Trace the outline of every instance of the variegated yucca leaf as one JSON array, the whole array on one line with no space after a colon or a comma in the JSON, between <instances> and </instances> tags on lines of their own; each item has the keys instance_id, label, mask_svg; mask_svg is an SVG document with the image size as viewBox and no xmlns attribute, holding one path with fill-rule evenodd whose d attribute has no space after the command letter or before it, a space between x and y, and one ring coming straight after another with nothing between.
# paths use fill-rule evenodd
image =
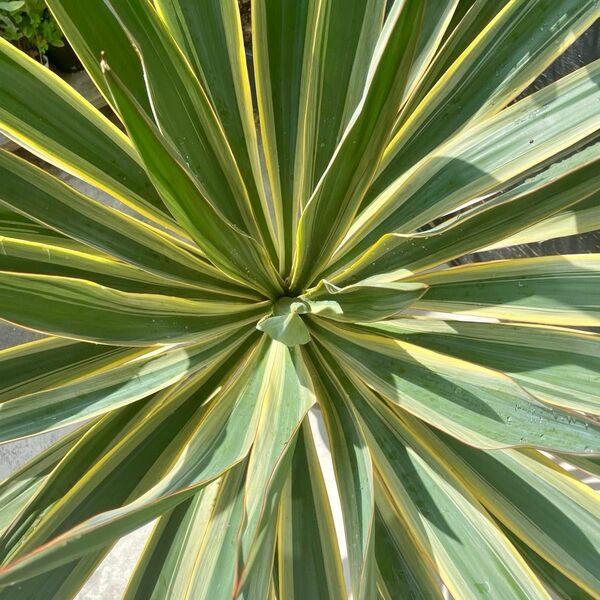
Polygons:
<instances>
[{"instance_id":1,"label":"variegated yucca leaf","mask_svg":"<svg viewBox=\"0 0 600 600\"><path fill-rule=\"evenodd\" d=\"M454 266L451 261L471 253L590 231L600 228L600 60L592 63L516 102L522 91L600 16L600 0L252 0L253 66L246 59L237 0L46 0L50 9L114 114L110 119L45 68L0 38L0 130L26 150L72 176L59 178L22 157L0 150L0 317L45 336L0 352L0 444L70 426L72 431L0 484L0 600L72 599L119 538L154 519L155 525L123 596L128 600L310 600L441 599L443 585L456 600L514 600L600 598L600 497L560 466L559 458L597 476L600 470L600 254L537 257ZM92 185L112 201L86 195ZM255 72L256 94L251 93L249 67Z\"/></svg>"}]
</instances>

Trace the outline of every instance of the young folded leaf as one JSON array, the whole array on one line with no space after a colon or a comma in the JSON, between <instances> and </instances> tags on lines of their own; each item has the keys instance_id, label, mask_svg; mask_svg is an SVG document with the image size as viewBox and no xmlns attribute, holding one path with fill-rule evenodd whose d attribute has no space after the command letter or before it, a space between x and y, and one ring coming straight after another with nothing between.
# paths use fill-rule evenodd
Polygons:
<instances>
[{"instance_id":1,"label":"young folded leaf","mask_svg":"<svg viewBox=\"0 0 600 600\"><path fill-rule=\"evenodd\" d=\"M380 283L376 280L356 284L341 288L323 279L317 287L303 295L302 298L308 306L310 314L344 322L370 322L386 320L400 313L424 295L429 287L425 284L415 283Z\"/></svg>"},{"instance_id":2,"label":"young folded leaf","mask_svg":"<svg viewBox=\"0 0 600 600\"><path fill-rule=\"evenodd\" d=\"M310 334L307 326L304 322L300 315L306 314L307 310L306 303L286 297L282 297L273 307L273 312L271 316L265 317L258 322L256 326L257 329L264 332L270 337L288 346L294 346L308 343L310 340Z\"/></svg>"}]
</instances>

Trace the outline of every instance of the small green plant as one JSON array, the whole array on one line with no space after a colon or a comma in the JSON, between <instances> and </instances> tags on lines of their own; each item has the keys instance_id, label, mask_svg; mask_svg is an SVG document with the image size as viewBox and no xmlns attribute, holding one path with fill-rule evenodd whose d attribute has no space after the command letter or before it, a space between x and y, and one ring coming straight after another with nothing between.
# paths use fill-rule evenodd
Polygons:
<instances>
[{"instance_id":1,"label":"small green plant","mask_svg":"<svg viewBox=\"0 0 600 600\"><path fill-rule=\"evenodd\" d=\"M0 600L71 599L118 539L151 520L157 521L125 592L125 600L441 600L443 582L456 600L600 599L600 497L547 455L600 473L600 335L584 330L600 326L600 254L537 257L450 266L461 255L599 228L600 202L600 60L515 103L514 99L599 17L599 0L253 0L251 21L257 105L253 107L238 2L228 0L47 0L62 29L122 124L119 128L54 74L0 39L0 130L43 159L113 197L101 203L16 155L0 151L0 317L48 336L0 353L0 443L76 425L69 433L0 485ZM331 457L318 451L325 437Z\"/></svg>"},{"instance_id":2,"label":"small green plant","mask_svg":"<svg viewBox=\"0 0 600 600\"><path fill-rule=\"evenodd\" d=\"M41 61L50 47L64 47L63 35L58 25L48 9L44 0L13 0L6 2L0 2L0 36L12 42L22 50Z\"/></svg>"}]
</instances>

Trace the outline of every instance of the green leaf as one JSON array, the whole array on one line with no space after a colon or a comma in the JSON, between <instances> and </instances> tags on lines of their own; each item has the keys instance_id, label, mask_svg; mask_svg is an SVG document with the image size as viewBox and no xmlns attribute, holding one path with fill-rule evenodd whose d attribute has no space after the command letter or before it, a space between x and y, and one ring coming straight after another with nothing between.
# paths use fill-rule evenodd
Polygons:
<instances>
[{"instance_id":1,"label":"green leaf","mask_svg":"<svg viewBox=\"0 0 600 600\"><path fill-rule=\"evenodd\" d=\"M188 62L156 12L154 5L146 0L107 0L109 6L140 56L147 90L155 123L162 134L176 150L177 154L198 183L203 195L214 206L218 205L225 218L241 230L261 241L261 235L254 217L246 188L225 135L206 92L194 74ZM120 98L115 96L115 83L109 75L107 81L116 107L146 165L148 160L131 129L130 111ZM132 103L138 105L142 118L149 118L135 97L131 95ZM104 55L106 63L111 64L112 54L105 50ZM118 71L114 71L114 80L122 82ZM123 89L128 90L124 81Z\"/></svg>"},{"instance_id":2,"label":"green leaf","mask_svg":"<svg viewBox=\"0 0 600 600\"><path fill-rule=\"evenodd\" d=\"M252 7L252 16L254 67L257 77L257 96L266 166L273 197L274 215L276 222L280 268L291 265L295 218L293 213L294 201L294 164L299 135L300 101L303 85L304 56L310 57L308 50L312 45L314 34L314 16L316 5L304 0L292 3L255 0Z\"/></svg>"},{"instance_id":3,"label":"green leaf","mask_svg":"<svg viewBox=\"0 0 600 600\"><path fill-rule=\"evenodd\" d=\"M116 197L132 208L163 223L171 222L164 211L164 207L143 170L138 156L128 138L105 117L57 75L0 38L0 79L4 82L0 92L0 130L35 154L74 175Z\"/></svg>"},{"instance_id":4,"label":"green leaf","mask_svg":"<svg viewBox=\"0 0 600 600\"><path fill-rule=\"evenodd\" d=\"M138 403L111 413L98 423L80 443L77 449L53 476L19 523L14 524L10 533L3 541L9 557L22 555L87 518L105 523L98 532L91 528L82 547L76 536L70 540L78 547L70 556L61 551L57 563L44 561L38 573L49 571L112 541L120 533L105 530L111 523L105 516L114 513L124 513L125 523L117 523L121 528L136 517L136 500L139 521L140 503L152 516L146 519L143 510L140 522L134 521L132 528L172 508L197 492L196 488L173 487L180 492L171 498L151 493L169 473L190 471L190 460L176 461L180 452L185 457L196 436L198 416L208 417L203 434L215 436L214 424L220 430L235 404L237 393L246 387L247 379L237 386L226 402L205 404L221 379L247 351L248 345L239 352L228 368L224 366L155 397L150 402ZM247 449L252 433L240 436L236 433L232 450ZM210 453L206 448L195 460L211 462ZM32 532L27 526L27 519L38 518L38 527ZM228 459L221 454L216 462ZM168 476L162 485L171 483ZM244 423L247 432L248 419ZM174 459L174 471L170 459Z\"/></svg>"},{"instance_id":5,"label":"green leaf","mask_svg":"<svg viewBox=\"0 0 600 600\"><path fill-rule=\"evenodd\" d=\"M305 420L294 451L288 479L283 490L278 518L278 561L279 593L282 598L290 599L341 600L347 598L340 555L332 513L309 421Z\"/></svg>"},{"instance_id":6,"label":"green leaf","mask_svg":"<svg viewBox=\"0 0 600 600\"><path fill-rule=\"evenodd\" d=\"M490 193L501 191L513 183L523 181L532 171L557 160L561 154L596 132L600 125L600 92L596 82L600 72L600 59L587 67L582 68L509 107L493 117L465 130L431 153L413 169L402 173L366 208L353 225L342 247L337 250L338 260L347 254L344 261L354 258L374 244L384 235L392 232L408 234L462 207L469 202Z\"/></svg>"},{"instance_id":7,"label":"green leaf","mask_svg":"<svg viewBox=\"0 0 600 600\"><path fill-rule=\"evenodd\" d=\"M532 450L507 450L491 452L476 450L446 437L442 437L443 444L422 432L434 452L445 459L473 491L488 510L498 518L504 525L565 575L593 595L599 589L600 557L600 530L597 517L600 510L600 500L598 494L563 470L550 460Z\"/></svg>"},{"instance_id":8,"label":"green leaf","mask_svg":"<svg viewBox=\"0 0 600 600\"><path fill-rule=\"evenodd\" d=\"M49 337L0 350L0 378L3 382L3 388L0 394L0 401L22 396L59 385L94 371L97 366L103 364L105 359L111 360L129 351L104 345L98 345L72 341L65 339Z\"/></svg>"},{"instance_id":9,"label":"green leaf","mask_svg":"<svg viewBox=\"0 0 600 600\"><path fill-rule=\"evenodd\" d=\"M292 232L285 232L293 243L296 234L297 218L308 202L321 177L325 171L358 105L365 86L372 55L382 27L385 1L380 0L354 1L340 0L329 0L320 5L308 2L307 36L300 81L298 128L293 167L292 207L284 205L294 218L292 224ZM278 94L286 94L275 80L271 85L274 101L278 99ZM271 2L271 13L278 11ZM281 180L280 185L285 188L287 183ZM285 171L284 167L279 169L282 176ZM272 62L276 62L279 58L273 57ZM287 266L291 264L289 255Z\"/></svg>"},{"instance_id":10,"label":"green leaf","mask_svg":"<svg viewBox=\"0 0 600 600\"><path fill-rule=\"evenodd\" d=\"M448 28L462 0L425 0L425 6L419 28L418 38L414 53L413 62L404 94L401 113L406 109L405 102L412 100L416 90L422 89L422 79L431 71L431 63L441 49L441 43L444 37L448 32ZM398 125L397 122L394 132Z\"/></svg>"},{"instance_id":11,"label":"green leaf","mask_svg":"<svg viewBox=\"0 0 600 600\"><path fill-rule=\"evenodd\" d=\"M14 0L10 1L0 2L0 9L9 12L15 12L21 9L25 4L25 0Z\"/></svg>"},{"instance_id":12,"label":"green leaf","mask_svg":"<svg viewBox=\"0 0 600 600\"><path fill-rule=\"evenodd\" d=\"M375 592L374 551L374 496L371 458L364 435L351 407L347 403L342 390L337 388L333 379L329 377L324 367L325 361L314 345L308 345L305 350L310 358L311 373L319 399L319 405L327 431L337 489L339 494L345 534L351 587L354 597L358 600L367 600L373 597Z\"/></svg>"},{"instance_id":13,"label":"green leaf","mask_svg":"<svg viewBox=\"0 0 600 600\"><path fill-rule=\"evenodd\" d=\"M275 600L275 588L278 582L274 580L274 574L275 564L274 560L276 549L277 523L276 516L273 512L261 528L260 541L255 548L250 566L244 570L242 582L234 589L234 598L241 600L256 598L268 598L268 600ZM269 502L278 502L282 486L279 480L274 495L268 495Z\"/></svg>"},{"instance_id":14,"label":"green leaf","mask_svg":"<svg viewBox=\"0 0 600 600\"><path fill-rule=\"evenodd\" d=\"M423 100L407 108L403 125L388 149L378 178L368 198L373 199L397 178L458 132L466 131L502 110L510 102L596 20L598 14L595 0L583 0L574 4L571 0L513 0L490 3L483 0L480 15L475 16L475 32L468 29L448 58L442 57L440 69L432 71L430 80L424 80L425 92L427 85L435 84ZM482 22L492 18L491 22L484 27Z\"/></svg>"},{"instance_id":15,"label":"green leaf","mask_svg":"<svg viewBox=\"0 0 600 600\"><path fill-rule=\"evenodd\" d=\"M1 204L0 205L0 234L11 237L32 236L51 238L57 238L65 240L65 236L54 230L48 229L42 225L30 219L23 215L16 212Z\"/></svg>"},{"instance_id":16,"label":"green leaf","mask_svg":"<svg viewBox=\"0 0 600 600\"><path fill-rule=\"evenodd\" d=\"M410 96L409 100L401 112L394 128L394 135L398 133L405 120L413 113L431 89L464 51L510 0L501 0L491 3L486 0L459 0L451 22L445 32L443 43L434 56L428 68Z\"/></svg>"},{"instance_id":17,"label":"green leaf","mask_svg":"<svg viewBox=\"0 0 600 600\"><path fill-rule=\"evenodd\" d=\"M506 373L526 390L543 401L560 407L590 414L600 414L599 382L597 365L600 358L600 338L598 334L556 328L535 326L436 320L432 319L404 319L391 322L374 325L378 332L419 346Z\"/></svg>"},{"instance_id":18,"label":"green leaf","mask_svg":"<svg viewBox=\"0 0 600 600\"><path fill-rule=\"evenodd\" d=\"M239 532L238 567L235 594L248 599L264 596L270 584L276 538L276 518L282 491L290 470L298 433L308 411L315 402L316 398L307 368L298 348L288 348L277 342L271 342L272 370L268 384L263 392L264 396L254 445L249 459L244 498L245 520Z\"/></svg>"},{"instance_id":19,"label":"green leaf","mask_svg":"<svg viewBox=\"0 0 600 600\"><path fill-rule=\"evenodd\" d=\"M162 600L166 598L194 598L200 600L230 600L233 590L235 571L236 534L242 518L244 464L233 468L187 501L181 504L160 519L151 535L124 594L124 600Z\"/></svg>"},{"instance_id":20,"label":"green leaf","mask_svg":"<svg viewBox=\"0 0 600 600\"><path fill-rule=\"evenodd\" d=\"M0 374L22 367L23 376L18 379L9 377L9 385L0 397L0 443L70 425L137 401L179 382L199 372L212 368L224 361L242 344L247 342L252 329L248 328L229 335L182 348L147 348L143 349L117 348L53 340L37 342L0 353ZM33 365L38 364L44 359L47 372L38 368L39 377L31 377Z\"/></svg>"},{"instance_id":21,"label":"green leaf","mask_svg":"<svg viewBox=\"0 0 600 600\"><path fill-rule=\"evenodd\" d=\"M275 244L276 234L265 192L259 157L251 94L238 4L236 0L210 0L200 3L189 0L158 0L155 4L162 19L189 61L207 94L223 128L248 192L251 205L265 244L274 262L277 263Z\"/></svg>"},{"instance_id":22,"label":"green leaf","mask_svg":"<svg viewBox=\"0 0 600 600\"><path fill-rule=\"evenodd\" d=\"M529 599L534 598L549 598L540 583L526 566L514 548L495 525L486 511L465 485L425 443L410 430L399 414L393 412L376 398L372 404L345 379L343 384L361 418L377 471L380 475L387 498L400 520L405 522L424 562L435 565L442 580L454 597L477 600L484 596Z\"/></svg>"},{"instance_id":23,"label":"green leaf","mask_svg":"<svg viewBox=\"0 0 600 600\"><path fill-rule=\"evenodd\" d=\"M310 314L344 322L364 322L385 320L399 314L424 295L427 289L426 285L415 283L379 283L376 279L341 288L323 279L317 287L310 290L301 297L308 306Z\"/></svg>"},{"instance_id":24,"label":"green leaf","mask_svg":"<svg viewBox=\"0 0 600 600\"><path fill-rule=\"evenodd\" d=\"M359 104L327 168L304 210L299 222L290 286L292 290L300 289L311 283L315 277L326 264L332 251L337 247L350 227L362 200L380 161L408 79L417 40L418 23L424 7L421 2L396 0L375 48L364 91Z\"/></svg>"},{"instance_id":25,"label":"green leaf","mask_svg":"<svg viewBox=\"0 0 600 600\"><path fill-rule=\"evenodd\" d=\"M265 146L266 167L273 195L280 247L281 266L288 270L291 264L298 216L327 165L360 98L377 36L381 28L385 2L381 0L328 0L318 3L302 0L295 2L274 2L267 0L256 0L252 7L254 60L257 77L257 94L262 136Z\"/></svg>"},{"instance_id":26,"label":"green leaf","mask_svg":"<svg viewBox=\"0 0 600 600\"><path fill-rule=\"evenodd\" d=\"M579 202L571 207L541 221L511 236L484 248L483 251L487 251L522 244L529 244L559 238L584 234L600 229L600 193L596 192L586 199Z\"/></svg>"},{"instance_id":27,"label":"green leaf","mask_svg":"<svg viewBox=\"0 0 600 600\"><path fill-rule=\"evenodd\" d=\"M64 510L61 514L61 505L77 488L77 484L91 466L110 450L111 445L119 442L119 434L114 434L140 415L143 403L127 407L108 416L91 427L53 471L33 499L4 533L0 541L0 558L4 560L26 546L28 540L38 535L44 538L50 528L65 519ZM39 585L44 585L44 593L66 597L72 596L92 572L109 549L111 545L106 545L89 550L77 560L67 561L57 569L50 568L41 576L31 578L14 587L4 588L0 593L5 597L9 598L16 593L36 598ZM99 495L93 499L99 505L107 502L107 498ZM113 496L108 502L114 501L120 493L127 492L123 486L120 491L113 491ZM129 477L130 486L140 479L140 475ZM38 522L39 528L30 528L30 522ZM52 513L58 509L58 515L53 518Z\"/></svg>"},{"instance_id":28,"label":"green leaf","mask_svg":"<svg viewBox=\"0 0 600 600\"><path fill-rule=\"evenodd\" d=\"M530 548L505 528L503 528L506 535L517 549L523 558L541 581L545 584L554 597L572 600L593 600L593 598L554 567L543 559Z\"/></svg>"},{"instance_id":29,"label":"green leaf","mask_svg":"<svg viewBox=\"0 0 600 600\"><path fill-rule=\"evenodd\" d=\"M263 493L256 493L271 481L272 470L280 461L281 450L295 433L314 398L301 384L289 349L277 343L263 344L246 357L247 346L238 351L236 359L223 364L207 375L203 374L159 396L145 408L147 416L136 418L131 430L119 428L122 443L112 446L95 468L65 497L61 496L63 514L53 509L46 527L38 526L25 547L20 548L21 557L0 570L0 585L7 585L53 569L108 543L183 502L244 458L256 438L255 451L261 458L250 459L249 472L255 475L246 487L245 500L248 518L243 539L253 544L255 533L261 531ZM125 478L138 492L120 507L118 498L131 493L123 484L123 476L107 477L109 473L121 468L136 475ZM78 521L62 527L63 533L49 542L41 542L58 520L70 516ZM75 512L83 499L94 497L100 506L85 505L85 516ZM223 390L222 382L225 376L236 375ZM88 494L99 485L102 493ZM206 399L216 394L217 398L207 404ZM241 356L244 369L239 373ZM272 409L282 403L280 411ZM272 415L279 417L274 425ZM151 466L158 460L159 468ZM43 544L34 550L38 541ZM288 470L279 470L285 476Z\"/></svg>"},{"instance_id":30,"label":"green leaf","mask_svg":"<svg viewBox=\"0 0 600 600\"><path fill-rule=\"evenodd\" d=\"M444 598L440 585L433 575L432 565L416 546L411 538L410 529L395 508L381 478L376 478L377 508L375 518L375 549L377 564L377 585L379 593L384 600L392 600L399 596L419 600L440 600Z\"/></svg>"},{"instance_id":31,"label":"green leaf","mask_svg":"<svg viewBox=\"0 0 600 600\"><path fill-rule=\"evenodd\" d=\"M232 287L218 270L174 244L172 237L117 210L102 204L76 191L51 175L8 152L0 151L0 174L3 184L0 190L0 202L40 223L82 243L142 269L164 277L198 285L204 288L239 291L240 286Z\"/></svg>"},{"instance_id":32,"label":"green leaf","mask_svg":"<svg viewBox=\"0 0 600 600\"><path fill-rule=\"evenodd\" d=\"M42 451L0 483L0 534L5 530L30 501L44 483L52 471L89 427L87 424L62 437L48 448Z\"/></svg>"},{"instance_id":33,"label":"green leaf","mask_svg":"<svg viewBox=\"0 0 600 600\"><path fill-rule=\"evenodd\" d=\"M72 598L76 597L85 584L98 568L111 548L106 548L101 551L90 552L84 557L65 566L40 575L14 585L0 589L0 600L12 600L15 596L29 598L37 600L44 600L49 595L59 598Z\"/></svg>"},{"instance_id":34,"label":"green leaf","mask_svg":"<svg viewBox=\"0 0 600 600\"><path fill-rule=\"evenodd\" d=\"M312 324L311 331L314 338L324 345L355 384L361 381L382 396L398 410L407 411L437 428L473 446L489 449L517 446L530 446L552 450L579 453L600 452L600 428L588 419L542 405L505 375L490 369L405 342L362 331L327 324L322 320L323 326Z\"/></svg>"},{"instance_id":35,"label":"green leaf","mask_svg":"<svg viewBox=\"0 0 600 600\"><path fill-rule=\"evenodd\" d=\"M494 261L450 268L427 275L419 274L418 279L430 286L426 296L415 304L414 308L431 311L490 317L515 321L559 325L582 326L597 326L600 322L600 289L598 282L600 275L600 254L583 254Z\"/></svg>"},{"instance_id":36,"label":"green leaf","mask_svg":"<svg viewBox=\"0 0 600 600\"><path fill-rule=\"evenodd\" d=\"M231 331L261 318L268 309L268 302L250 304L195 300L149 294L128 293L104 287L88 281L55 276L35 275L0 272L0 317L31 329L53 335L76 339L116 345L142 346L160 343L189 342L212 338L215 334Z\"/></svg>"},{"instance_id":37,"label":"green leaf","mask_svg":"<svg viewBox=\"0 0 600 600\"><path fill-rule=\"evenodd\" d=\"M395 279L437 266L463 255L479 250L491 244L491 248L507 246L504 238L511 236L519 239L521 235L536 238L533 232L528 236L529 231L544 227L545 219L554 214L560 219L561 210L572 205L575 211L595 198L597 188L600 184L598 157L600 146L596 144L585 149L564 160L517 186L456 216L429 230L406 235L400 234L386 234L358 260L331 278L334 282L350 283L384 273L386 279Z\"/></svg>"},{"instance_id":38,"label":"green leaf","mask_svg":"<svg viewBox=\"0 0 600 600\"><path fill-rule=\"evenodd\" d=\"M600 531L595 521L599 501L562 462L599 474L598 333L582 329L600 327L596 254L548 257L453 266L458 258L514 244L595 229L598 221L599 59L530 95L531 84L598 16L598 0L253 0L219 0L47 0L109 105L100 113L52 73L0 40L0 130L23 147L16 155L0 150L0 318L52 336L0 352L0 443L83 423L81 428L0 485L0 600L73 598L117 540L152 520L157 522L125 594L128 600L240 600L429 598L547 600L554 595L588 600L600 589ZM33 12L16 23L40 51L62 35L41 0L26 0ZM254 69L246 64L250 20Z\"/></svg>"},{"instance_id":39,"label":"green leaf","mask_svg":"<svg viewBox=\"0 0 600 600\"><path fill-rule=\"evenodd\" d=\"M232 301L230 294L234 294L233 290L229 290L224 294L219 292L217 286L227 288L229 282L216 280L214 288L208 284L209 278L204 283L203 289L197 284L171 280L114 259L72 240L62 239L57 236L42 236L21 233L22 239L5 236L0 237L0 246L3 252L0 256L0 271L69 277L77 279L84 279L125 292L148 293L197 299L214 300L226 303Z\"/></svg>"},{"instance_id":40,"label":"green leaf","mask_svg":"<svg viewBox=\"0 0 600 600\"><path fill-rule=\"evenodd\" d=\"M150 116L151 110L139 57L119 23L104 0L88 0L85 5L77 0L47 0L47 5L96 86L110 104L112 97L101 72L100 59L102 51L114 55L111 63L127 87Z\"/></svg>"},{"instance_id":41,"label":"green leaf","mask_svg":"<svg viewBox=\"0 0 600 600\"><path fill-rule=\"evenodd\" d=\"M210 261L233 278L251 283L266 294L271 295L280 291L280 281L263 248L255 241L225 219L220 210L211 203L183 165L170 143L141 110L139 105L106 63L103 63L106 78L132 140L140 152L153 182L174 216L198 244Z\"/></svg>"}]
</instances>

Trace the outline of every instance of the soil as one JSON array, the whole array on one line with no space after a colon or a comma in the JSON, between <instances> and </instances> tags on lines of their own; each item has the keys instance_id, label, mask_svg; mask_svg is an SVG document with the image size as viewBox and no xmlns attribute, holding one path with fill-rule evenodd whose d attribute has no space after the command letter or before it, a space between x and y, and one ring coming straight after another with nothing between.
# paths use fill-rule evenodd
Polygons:
<instances>
[{"instance_id":1,"label":"soil","mask_svg":"<svg viewBox=\"0 0 600 600\"><path fill-rule=\"evenodd\" d=\"M251 49L252 44L251 37L251 0L238 0L241 15L242 27L244 38L244 42L247 49Z\"/></svg>"}]
</instances>

